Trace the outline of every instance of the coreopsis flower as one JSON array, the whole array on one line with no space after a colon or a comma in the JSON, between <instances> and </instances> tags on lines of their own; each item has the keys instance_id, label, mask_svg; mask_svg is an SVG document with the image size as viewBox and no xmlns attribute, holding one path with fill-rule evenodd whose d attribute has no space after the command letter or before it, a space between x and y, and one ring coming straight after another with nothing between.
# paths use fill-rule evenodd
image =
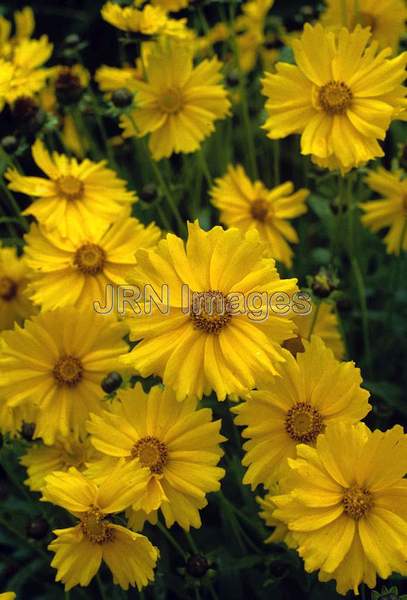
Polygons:
<instances>
[{"instance_id":1,"label":"coreopsis flower","mask_svg":"<svg viewBox=\"0 0 407 600\"><path fill-rule=\"evenodd\" d=\"M252 228L257 229L261 239L269 243L271 256L290 267L292 263L293 252L287 242L298 243L298 236L295 230L288 221L305 213L307 209L305 203L309 191L303 188L294 193L294 185L290 182L284 183L270 190L260 181L251 182L241 165L235 166L229 165L226 175L215 180L215 185L211 192L212 202L220 211L220 221L229 227L236 227L245 232Z\"/></svg>"},{"instance_id":2,"label":"coreopsis flower","mask_svg":"<svg viewBox=\"0 0 407 600\"><path fill-rule=\"evenodd\" d=\"M25 257L18 257L15 248L9 247L0 248L0 331L6 329L12 329L16 322L21 324L26 318L35 312L33 305L26 293L27 284L29 280L30 270L26 262Z\"/></svg>"},{"instance_id":3,"label":"coreopsis flower","mask_svg":"<svg viewBox=\"0 0 407 600\"><path fill-rule=\"evenodd\" d=\"M79 523L72 527L54 530L55 538L47 548L56 554L50 565L57 569L56 581L62 581L67 591L76 585L87 586L98 571L103 560L112 573L114 582L127 591L129 586L136 586L140 590L154 579L154 570L158 556L158 551L146 537L113 522L111 516L122 511L135 502L144 492L148 473L147 469L134 469L131 464L118 463L116 467L110 471L99 485L88 479L72 466L68 472L57 471L47 477L43 499L63 507L79 519Z\"/></svg>"},{"instance_id":4,"label":"coreopsis flower","mask_svg":"<svg viewBox=\"0 0 407 600\"><path fill-rule=\"evenodd\" d=\"M356 27L353 33L344 28L337 34L327 31L319 24L313 27L306 23L301 39L292 41L296 64L278 63L275 74L266 73L263 83L268 118L264 126L268 136L273 139L283 138L293 133L301 133L301 153L312 156L318 164L345 171L384 154L377 140L383 140L390 124L402 109L406 89L402 87L407 59L407 52L392 59L390 47L377 53L377 42L368 45L370 36L369 30Z\"/></svg>"},{"instance_id":5,"label":"coreopsis flower","mask_svg":"<svg viewBox=\"0 0 407 600\"><path fill-rule=\"evenodd\" d=\"M39 39L25 39L14 48L12 56L6 64L7 74L9 79L7 87L2 96L2 100L11 104L20 97L25 96L31 96L43 89L45 85L49 70L43 67L44 63L48 61L52 53L53 46L49 42L47 36L43 36Z\"/></svg>"},{"instance_id":6,"label":"coreopsis flower","mask_svg":"<svg viewBox=\"0 0 407 600\"><path fill-rule=\"evenodd\" d=\"M236 37L239 65L243 72L248 72L255 68L260 49L265 40L264 30L265 26L265 19L267 14L274 4L274 0L250 0L242 4L242 14L236 19L235 28L238 34Z\"/></svg>"},{"instance_id":7,"label":"coreopsis flower","mask_svg":"<svg viewBox=\"0 0 407 600\"><path fill-rule=\"evenodd\" d=\"M275 530L265 539L265 543L279 543L283 542L290 548L295 548L296 546L291 533L288 528L285 522L281 521L273 516L278 506L273 502L273 497L281 493L280 487L278 483L274 483L271 488L271 489L264 498L258 497L256 499L261 509L259 513L260 516L268 527L271 527Z\"/></svg>"},{"instance_id":8,"label":"coreopsis flower","mask_svg":"<svg viewBox=\"0 0 407 600\"><path fill-rule=\"evenodd\" d=\"M225 471L217 465L223 453L219 445L225 438L219 433L221 421L212 421L211 409L197 409L197 402L191 398L180 404L172 391L154 386L147 395L139 382L134 389L120 390L118 403L114 404L110 411L105 411L100 415L92 415L88 427L92 442L98 451L117 460L121 457L135 464L135 468L145 467L149 469L148 483L143 497L132 505L133 511L142 511L146 518L161 508L168 528L175 522L185 529L201 526L199 510L207 505L206 494L220 489L220 481ZM130 519L134 521L138 516L130 513Z\"/></svg>"},{"instance_id":9,"label":"coreopsis flower","mask_svg":"<svg viewBox=\"0 0 407 600\"><path fill-rule=\"evenodd\" d=\"M44 172L47 178L26 176L13 169L9 169L5 174L10 189L34 197L34 201L22 213L35 216L38 221L48 229L56 230L64 237L74 236L78 227L82 227L87 231L97 233L118 218L123 210L136 200L135 193L126 190L126 182L118 178L115 172L105 166L105 160L97 163L88 160L78 161L74 158L56 152L49 154L41 140L37 139L32 147L33 158L38 167Z\"/></svg>"},{"instance_id":10,"label":"coreopsis flower","mask_svg":"<svg viewBox=\"0 0 407 600\"><path fill-rule=\"evenodd\" d=\"M296 279L280 280L274 259L263 256L265 249L256 232L252 230L244 236L236 227L226 231L218 226L204 232L197 223L188 225L189 235L186 243L171 233L152 250L140 250L137 254L137 265L131 281L146 288L147 310L129 319L132 340L141 340L130 353L122 357L123 363L132 365L144 377L154 374L161 376L165 385L175 390L179 401L188 396L200 397L214 390L219 400L224 400L227 394L239 394L255 387L259 376L272 379L278 363L284 361L280 346L283 341L293 336L293 323L288 317L282 317L276 301L284 294L289 305L289 294L296 292ZM153 289L155 298L154 303L149 301L149 289Z\"/></svg>"},{"instance_id":11,"label":"coreopsis flower","mask_svg":"<svg viewBox=\"0 0 407 600\"><path fill-rule=\"evenodd\" d=\"M101 11L102 18L108 23L121 30L128 32L138 33L147 36L155 36L160 35L184 38L190 37L190 33L186 27L186 19L175 20L168 17L165 10L158 6L146 5L141 9L131 6L122 7L115 3L111 2L107 2L103 7Z\"/></svg>"},{"instance_id":12,"label":"coreopsis flower","mask_svg":"<svg viewBox=\"0 0 407 600\"><path fill-rule=\"evenodd\" d=\"M370 27L373 39L377 41L383 48L390 46L393 50L397 50L400 38L404 32L407 15L407 9L404 0L383 0L379 3L374 0L359 0L357 5L351 0L347 0L343 3L339 0L328 0L326 9L321 17L321 21L324 26L332 28L339 29L344 26L351 30L353 30L357 24Z\"/></svg>"},{"instance_id":13,"label":"coreopsis flower","mask_svg":"<svg viewBox=\"0 0 407 600\"><path fill-rule=\"evenodd\" d=\"M46 477L55 471L68 471L69 467L74 467L81 472L85 471L87 467L87 463L96 459L100 455L86 438L84 441L58 436L51 447L42 443L31 446L27 451L20 459L20 463L27 468L28 477L24 483L33 491L41 491L45 484Z\"/></svg>"},{"instance_id":14,"label":"coreopsis flower","mask_svg":"<svg viewBox=\"0 0 407 600\"><path fill-rule=\"evenodd\" d=\"M70 307L37 315L26 321L24 329L16 326L14 330L3 332L0 350L0 394L2 401L11 407L32 403L39 408L36 423L36 437L42 437L45 443L52 444L58 434L77 437L84 432L85 422L90 411L97 413L101 411L101 401L104 395L100 384L106 373L119 369L118 356L127 350L127 345L123 338L127 331L126 325L108 317L99 315L90 311L82 312Z\"/></svg>"},{"instance_id":15,"label":"coreopsis flower","mask_svg":"<svg viewBox=\"0 0 407 600\"><path fill-rule=\"evenodd\" d=\"M18 43L31 38L35 28L35 21L34 14L31 7L27 6L19 11L15 11L13 15L14 19L14 34L12 34L12 23L1 15L0 18L0 56L9 59Z\"/></svg>"},{"instance_id":16,"label":"coreopsis flower","mask_svg":"<svg viewBox=\"0 0 407 600\"><path fill-rule=\"evenodd\" d=\"M127 282L126 275L136 264L135 253L140 248L150 248L155 246L161 234L159 228L152 224L145 228L136 218L123 217L110 226L108 225L93 234L87 234L79 228L68 238L63 238L57 230L49 231L45 228L34 224L26 238L26 262L34 271L29 289L34 302L41 305L44 311L63 306L75 306L84 310L92 310L95 301L104 302L107 286L123 285Z\"/></svg>"},{"instance_id":17,"label":"coreopsis flower","mask_svg":"<svg viewBox=\"0 0 407 600\"><path fill-rule=\"evenodd\" d=\"M315 448L302 444L297 447L298 458L289 462L290 473L285 482L284 495L272 498L278 508L273 515L286 523L298 547L298 552L304 560L307 573L318 570L320 581L336 580L338 593L344 594L351 589L358 595L358 587L363 581L372 589L376 584L376 573L383 579L387 579L393 571L407 575L407 548L405 543L407 527L407 482L404 478L407 470L407 437L399 425L385 432L378 430L371 432L363 422L353 426L343 423L338 423L328 427L325 433L319 436Z\"/></svg>"},{"instance_id":18,"label":"coreopsis flower","mask_svg":"<svg viewBox=\"0 0 407 600\"><path fill-rule=\"evenodd\" d=\"M137 59L133 66L131 65L125 65L120 68L103 65L96 70L95 80L98 84L101 91L107 93L123 88L127 89L132 93L136 92L134 85L134 81L141 80L143 79L143 68L141 59Z\"/></svg>"},{"instance_id":19,"label":"coreopsis flower","mask_svg":"<svg viewBox=\"0 0 407 600\"><path fill-rule=\"evenodd\" d=\"M149 57L146 69L146 81L134 81L134 88L137 93L137 107L131 115L122 115L121 122L124 137L149 135L149 147L155 161L177 152L188 153L197 151L203 140L213 132L215 120L223 118L228 114L230 105L226 91L221 83L221 63L215 58L203 61L197 66L193 67L193 48L191 44L169 42L157 44ZM166 78L161 75L166 72Z\"/></svg>"},{"instance_id":20,"label":"coreopsis flower","mask_svg":"<svg viewBox=\"0 0 407 600\"><path fill-rule=\"evenodd\" d=\"M321 301L318 310L313 302L310 314L291 315L296 327L296 337L284 342L284 347L296 355L297 352L303 352L304 348L302 340L309 340L312 333L322 339L326 346L331 349L335 357L341 361L345 353L345 347L339 327L338 318L333 304ZM319 311L315 317L315 310Z\"/></svg>"},{"instance_id":21,"label":"coreopsis flower","mask_svg":"<svg viewBox=\"0 0 407 600\"><path fill-rule=\"evenodd\" d=\"M0 600L15 600L16 596L17 595L13 592L3 592L5 593L0 593Z\"/></svg>"},{"instance_id":22,"label":"coreopsis flower","mask_svg":"<svg viewBox=\"0 0 407 600\"><path fill-rule=\"evenodd\" d=\"M242 436L249 439L244 445L245 453L243 465L248 467L242 482L252 485L252 490L261 483L268 487L287 469L287 459L295 457L298 444L305 443L313 445L328 425L339 422L354 423L365 417L371 408L368 402L369 392L361 387L362 380L359 369L351 362L339 362L318 336L312 336L310 342L303 341L305 351L294 358L291 353L285 351L286 361L278 366L279 376L265 388L251 392L244 402L232 409L237 415L235 420L238 425L245 426Z\"/></svg>"},{"instance_id":23,"label":"coreopsis flower","mask_svg":"<svg viewBox=\"0 0 407 600\"><path fill-rule=\"evenodd\" d=\"M361 219L364 226L375 233L384 228L388 228L388 232L384 238L388 253L399 255L402 250L407 251L407 179L403 170L390 172L381 167L376 171L370 171L365 181L372 190L380 195L380 199L364 202L359 205L364 213Z\"/></svg>"}]
</instances>

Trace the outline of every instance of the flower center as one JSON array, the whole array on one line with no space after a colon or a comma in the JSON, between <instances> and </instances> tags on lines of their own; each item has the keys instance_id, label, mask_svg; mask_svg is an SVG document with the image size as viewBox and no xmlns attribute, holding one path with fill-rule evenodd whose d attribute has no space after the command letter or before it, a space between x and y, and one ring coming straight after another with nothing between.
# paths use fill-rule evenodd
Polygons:
<instances>
[{"instance_id":1,"label":"flower center","mask_svg":"<svg viewBox=\"0 0 407 600\"><path fill-rule=\"evenodd\" d=\"M53 374L56 381L61 385L74 386L78 384L82 378L83 372L83 367L80 360L73 356L68 355L62 357L56 362L53 370Z\"/></svg>"},{"instance_id":2,"label":"flower center","mask_svg":"<svg viewBox=\"0 0 407 600\"><path fill-rule=\"evenodd\" d=\"M104 544L112 541L113 537L114 531L109 525L109 522L105 519L105 515L96 507L94 507L81 516L81 521L80 526L86 538L94 544Z\"/></svg>"},{"instance_id":3,"label":"flower center","mask_svg":"<svg viewBox=\"0 0 407 600\"><path fill-rule=\"evenodd\" d=\"M269 205L264 199L258 198L260 199L256 199L252 202L251 209L251 214L254 219L262 222L266 221L269 214Z\"/></svg>"},{"instance_id":4,"label":"flower center","mask_svg":"<svg viewBox=\"0 0 407 600\"><path fill-rule=\"evenodd\" d=\"M315 441L317 437L325 428L322 417L319 411L313 407L309 403L297 402L287 413L285 423L286 430L290 437L297 442L306 443L310 443Z\"/></svg>"},{"instance_id":5,"label":"flower center","mask_svg":"<svg viewBox=\"0 0 407 600\"><path fill-rule=\"evenodd\" d=\"M372 506L373 500L371 493L366 489L354 486L347 490L343 498L344 512L358 522Z\"/></svg>"},{"instance_id":6,"label":"flower center","mask_svg":"<svg viewBox=\"0 0 407 600\"><path fill-rule=\"evenodd\" d=\"M10 301L16 297L17 293L17 284L13 280L8 277L4 276L5 277L0 277L0 298L6 301Z\"/></svg>"},{"instance_id":7,"label":"flower center","mask_svg":"<svg viewBox=\"0 0 407 600\"><path fill-rule=\"evenodd\" d=\"M96 244L90 243L85 243L76 250L73 262L76 267L85 274L95 275L100 273L103 269L106 258L106 254L103 248L102 248Z\"/></svg>"},{"instance_id":8,"label":"flower center","mask_svg":"<svg viewBox=\"0 0 407 600\"><path fill-rule=\"evenodd\" d=\"M219 291L207 291L209 292L194 293L193 300L190 311L190 316L196 329L199 329L211 334L219 334L222 329L228 325L232 317L232 314L229 302L224 294Z\"/></svg>"},{"instance_id":9,"label":"flower center","mask_svg":"<svg viewBox=\"0 0 407 600\"><path fill-rule=\"evenodd\" d=\"M159 106L163 112L169 114L179 112L182 107L183 103L183 98L181 90L177 88L170 88L163 92L158 101Z\"/></svg>"},{"instance_id":10,"label":"flower center","mask_svg":"<svg viewBox=\"0 0 407 600\"><path fill-rule=\"evenodd\" d=\"M327 113L331 115L344 114L351 105L353 97L352 91L344 82L338 81L330 81L320 88L319 93L319 102L323 110Z\"/></svg>"},{"instance_id":11,"label":"flower center","mask_svg":"<svg viewBox=\"0 0 407 600\"><path fill-rule=\"evenodd\" d=\"M151 472L157 474L161 474L165 465L167 464L168 458L168 449L165 443L161 442L156 438L152 436L147 436L142 438L135 443L131 451L132 458L139 458L141 465L145 467L149 467Z\"/></svg>"},{"instance_id":12,"label":"flower center","mask_svg":"<svg viewBox=\"0 0 407 600\"><path fill-rule=\"evenodd\" d=\"M63 196L68 200L76 200L81 198L83 194L84 190L84 186L83 182L79 179L75 177L70 175L65 175L67 176L62 176L56 180L56 186L59 194Z\"/></svg>"}]
</instances>

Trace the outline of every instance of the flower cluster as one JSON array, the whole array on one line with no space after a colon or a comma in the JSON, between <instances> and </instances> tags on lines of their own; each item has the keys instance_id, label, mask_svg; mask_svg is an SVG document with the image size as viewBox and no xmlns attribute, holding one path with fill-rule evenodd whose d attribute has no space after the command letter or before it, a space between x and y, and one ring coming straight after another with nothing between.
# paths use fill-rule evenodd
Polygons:
<instances>
[{"instance_id":1,"label":"flower cluster","mask_svg":"<svg viewBox=\"0 0 407 600\"><path fill-rule=\"evenodd\" d=\"M74 33L67 36L55 54L46 34L36 39L33 10L28 7L14 13L14 23L0 16L0 205L0 475L18 483L22 469L27 474L18 492L50 520L52 535L45 547L29 543L24 551L45 554L67 592L76 586L114 585L141 590L157 579L165 540L182 556L182 589L171 583L167 597L216 597L217 574L210 560L227 566L218 532L228 527L224 544L244 553L233 572L251 565L272 569L274 556L265 542L287 557L296 551L307 573L317 572L321 586L333 578L338 594L361 591L396 573L407 576L407 437L399 423L405 411L396 382L404 363L397 306L406 296L397 288L405 273L403 254L407 249L407 194L405 128L407 105L404 83L407 53L399 51L407 11L403 0L329 0L320 15L303 6L294 19L281 18L273 0L221 3L215 8L187 0L100 2L97 25L118 44L120 58L102 66L95 45L92 70L87 63L87 43ZM206 528L214 513L215 531L201 538L208 559L199 552L189 530ZM379 323L390 333L383 344L372 337ZM0 522L8 526L11 502L0 508ZM373 235L384 228L387 253ZM383 298L382 281L390 282L392 299ZM193 555L176 540L184 533ZM387 354L390 369L379 375ZM105 582L103 562L113 578ZM27 535L40 540L32 526Z\"/></svg>"}]
</instances>

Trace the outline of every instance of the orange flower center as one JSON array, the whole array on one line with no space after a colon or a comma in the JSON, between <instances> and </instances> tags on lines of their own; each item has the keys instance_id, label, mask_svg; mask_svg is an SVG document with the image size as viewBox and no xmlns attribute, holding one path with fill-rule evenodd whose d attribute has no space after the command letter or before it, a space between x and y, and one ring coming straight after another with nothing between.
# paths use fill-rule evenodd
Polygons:
<instances>
[{"instance_id":1,"label":"orange flower center","mask_svg":"<svg viewBox=\"0 0 407 600\"><path fill-rule=\"evenodd\" d=\"M58 384L72 387L78 384L82 378L83 374L83 367L81 362L78 358L68 355L60 358L54 365L53 372L54 377Z\"/></svg>"},{"instance_id":2,"label":"orange flower center","mask_svg":"<svg viewBox=\"0 0 407 600\"><path fill-rule=\"evenodd\" d=\"M8 277L4 276L5 277L0 277L0 298L5 301L10 301L14 299L17 294L17 284L13 280Z\"/></svg>"},{"instance_id":3,"label":"orange flower center","mask_svg":"<svg viewBox=\"0 0 407 600\"><path fill-rule=\"evenodd\" d=\"M228 301L225 295L219 291L207 291L209 292L195 293L193 302L191 306L190 316L196 329L199 329L211 334L217 334L228 325L232 317L231 309Z\"/></svg>"},{"instance_id":4,"label":"orange flower center","mask_svg":"<svg viewBox=\"0 0 407 600\"><path fill-rule=\"evenodd\" d=\"M106 258L106 254L103 248L102 248L96 244L90 243L86 243L77 249L73 261L75 266L83 273L93 275L99 274L103 269Z\"/></svg>"},{"instance_id":5,"label":"orange flower center","mask_svg":"<svg viewBox=\"0 0 407 600\"><path fill-rule=\"evenodd\" d=\"M161 474L168 461L168 449L165 443L152 436L147 436L142 438L135 443L131 451L132 458L139 458L141 465L149 468L152 473Z\"/></svg>"},{"instance_id":6,"label":"orange flower center","mask_svg":"<svg viewBox=\"0 0 407 600\"><path fill-rule=\"evenodd\" d=\"M297 402L287 413L285 423L286 430L290 437L297 442L306 443L311 443L315 441L317 437L325 428L322 417L319 411L313 407L309 403Z\"/></svg>"},{"instance_id":7,"label":"orange flower center","mask_svg":"<svg viewBox=\"0 0 407 600\"><path fill-rule=\"evenodd\" d=\"M103 513L96 507L93 507L82 516L80 525L83 533L89 541L95 544L104 544L113 541L114 530L110 526Z\"/></svg>"},{"instance_id":8,"label":"orange flower center","mask_svg":"<svg viewBox=\"0 0 407 600\"><path fill-rule=\"evenodd\" d=\"M330 81L320 88L319 93L319 102L323 110L328 114L333 115L344 114L351 105L353 97L352 91L344 82L338 81Z\"/></svg>"},{"instance_id":9,"label":"orange flower center","mask_svg":"<svg viewBox=\"0 0 407 600\"><path fill-rule=\"evenodd\" d=\"M183 96L181 90L177 88L169 88L159 97L158 102L160 109L165 113L170 114L179 112L183 105Z\"/></svg>"},{"instance_id":10,"label":"orange flower center","mask_svg":"<svg viewBox=\"0 0 407 600\"><path fill-rule=\"evenodd\" d=\"M262 199L263 198L258 198L253 201L251 205L251 214L254 219L261 222L265 222L269 215L269 205L266 200Z\"/></svg>"},{"instance_id":11,"label":"orange flower center","mask_svg":"<svg viewBox=\"0 0 407 600\"><path fill-rule=\"evenodd\" d=\"M79 179L75 177L70 175L65 175L67 176L62 176L56 180L56 185L58 193L66 199L69 200L75 200L80 199L83 195L84 190L84 186L83 182Z\"/></svg>"},{"instance_id":12,"label":"orange flower center","mask_svg":"<svg viewBox=\"0 0 407 600\"><path fill-rule=\"evenodd\" d=\"M347 490L343 498L344 512L350 517L357 521L361 519L372 506L373 500L371 493L365 489L357 486L353 486Z\"/></svg>"}]
</instances>

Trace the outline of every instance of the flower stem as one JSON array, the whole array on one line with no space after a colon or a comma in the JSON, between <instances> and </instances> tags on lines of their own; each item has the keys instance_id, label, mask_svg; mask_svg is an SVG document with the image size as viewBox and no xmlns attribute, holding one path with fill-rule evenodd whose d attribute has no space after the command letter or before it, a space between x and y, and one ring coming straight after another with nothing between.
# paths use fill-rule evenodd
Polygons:
<instances>
[{"instance_id":1,"label":"flower stem","mask_svg":"<svg viewBox=\"0 0 407 600\"><path fill-rule=\"evenodd\" d=\"M309 341L311 337L315 327L320 309L322 303L320 299L317 299L315 303L315 308L314 310L312 319L308 336Z\"/></svg>"},{"instance_id":2,"label":"flower stem","mask_svg":"<svg viewBox=\"0 0 407 600\"><path fill-rule=\"evenodd\" d=\"M147 147L145 152L147 152L152 169L159 185L167 199L168 204L175 219L177 223L179 233L182 237L186 237L187 232L185 224L182 219L177 206L174 198L161 172L149 151Z\"/></svg>"},{"instance_id":3,"label":"flower stem","mask_svg":"<svg viewBox=\"0 0 407 600\"><path fill-rule=\"evenodd\" d=\"M280 183L280 144L279 140L274 140L272 141L273 147L273 168L274 186L278 186Z\"/></svg>"},{"instance_id":4,"label":"flower stem","mask_svg":"<svg viewBox=\"0 0 407 600\"><path fill-rule=\"evenodd\" d=\"M170 543L180 555L183 559L185 562L186 558L186 554L182 548L175 539L169 531L165 526L164 524L159 521L158 520L157 525L160 530Z\"/></svg>"},{"instance_id":5,"label":"flower stem","mask_svg":"<svg viewBox=\"0 0 407 600\"><path fill-rule=\"evenodd\" d=\"M29 228L28 222L25 217L21 213L21 211L14 196L8 188L3 178L4 177L0 177L1 180L0 185L3 190L7 200L8 200L15 215L16 219L24 231L27 232Z\"/></svg>"},{"instance_id":6,"label":"flower stem","mask_svg":"<svg viewBox=\"0 0 407 600\"><path fill-rule=\"evenodd\" d=\"M96 580L97 584L100 594L101 600L108 600L106 595L105 592L102 580L101 579L99 571L96 575Z\"/></svg>"},{"instance_id":7,"label":"flower stem","mask_svg":"<svg viewBox=\"0 0 407 600\"><path fill-rule=\"evenodd\" d=\"M213 182L207 162L206 157L202 149L201 149L197 152L197 156L200 167L203 175L206 180L209 187L213 187Z\"/></svg>"}]
</instances>

